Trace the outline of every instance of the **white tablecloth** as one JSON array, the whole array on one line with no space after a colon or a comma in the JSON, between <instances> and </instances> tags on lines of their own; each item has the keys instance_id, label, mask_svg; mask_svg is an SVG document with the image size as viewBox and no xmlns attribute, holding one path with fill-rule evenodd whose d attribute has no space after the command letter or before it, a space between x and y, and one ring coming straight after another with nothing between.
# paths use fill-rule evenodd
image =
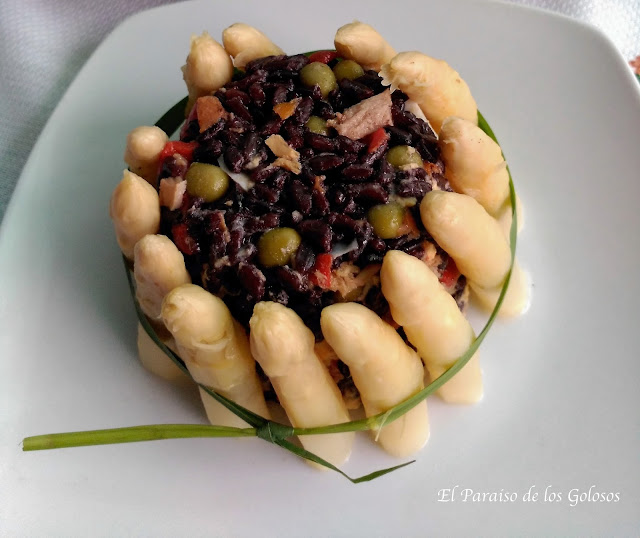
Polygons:
<instances>
[{"instance_id":1,"label":"white tablecloth","mask_svg":"<svg viewBox=\"0 0 640 538\"><path fill-rule=\"evenodd\" d=\"M0 0L0 217L1 221L19 175L39 134L60 98L88 57L111 30L126 17L141 10L170 2L166 0L111 0L105 3L86 0L29 1ZM606 32L625 56L630 59L640 53L640 2L636 0L511 0L517 3L531 5L559 12L593 24Z\"/></svg>"}]
</instances>

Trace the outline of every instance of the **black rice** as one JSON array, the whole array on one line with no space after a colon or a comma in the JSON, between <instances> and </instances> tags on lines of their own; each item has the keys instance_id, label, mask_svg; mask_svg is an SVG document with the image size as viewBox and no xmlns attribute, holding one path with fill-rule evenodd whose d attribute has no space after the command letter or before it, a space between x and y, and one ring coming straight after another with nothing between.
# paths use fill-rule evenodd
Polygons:
<instances>
[{"instance_id":1,"label":"black rice","mask_svg":"<svg viewBox=\"0 0 640 538\"><path fill-rule=\"evenodd\" d=\"M342 299L338 292L320 285L315 272L320 256L333 253L330 266L336 271L347 262L362 269L373 263L380 263L387 250L398 249L423 259L431 240L420 222L417 206L424 195L434 188L449 189L434 133L427 124L405 109L407 96L397 91L392 94L392 114L394 125L384 128L387 136L378 147L369 148L369 140L353 140L330 130L327 136L307 130L306 124L312 114L329 121L348 107L386 90L377 72L369 71L356 80L342 80L338 88L323 99L318 87L304 88L299 79L299 70L309 62L305 55L267 57L248 63L245 72L215 93L229 114L200 134L197 120L191 121L183 131L183 141L196 141L194 160L218 165L220 158L232 173L242 173L254 184L248 191L233 181L226 195L211 204L185 193L182 207L173 211L162 209L161 232L172 238L185 255L185 260L193 281L221 297L241 324L247 324L255 303L261 300L277 301L294 309L320 339L319 319L321 308ZM415 227L398 239L382 239L375 234L366 217L370 207L398 199L407 199ZM258 261L258 240L265 231L282 226L295 228L303 241L288 265L274 268L263 268ZM264 143L267 138L277 133L300 154L301 174L295 174L287 169L273 166L274 156ZM413 145L426 163L424 168L397 170L384 159L388 149L396 145ZM382 316L388 316L388 306L378 286L373 285L362 299L363 303ZM184 177L188 163L183 159L171 156L162 165L160 177ZM296 99L294 113L283 120L274 110L274 105ZM466 281L461 277L453 288L453 295L462 308ZM447 254L438 248L440 267L446 268Z\"/></svg>"}]
</instances>

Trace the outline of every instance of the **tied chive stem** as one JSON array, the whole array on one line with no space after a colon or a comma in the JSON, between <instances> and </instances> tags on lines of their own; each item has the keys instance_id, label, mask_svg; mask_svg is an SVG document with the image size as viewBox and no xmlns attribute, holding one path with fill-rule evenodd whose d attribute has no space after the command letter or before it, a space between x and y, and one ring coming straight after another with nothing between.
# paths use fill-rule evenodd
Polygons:
<instances>
[{"instance_id":1,"label":"tied chive stem","mask_svg":"<svg viewBox=\"0 0 640 538\"><path fill-rule=\"evenodd\" d=\"M517 234L516 193L508 165L509 193L512 210L512 221L509 236L511 255L510 265L497 302L485 325L467 351L453 363L451 367L426 387L406 400L386 411L374 416L344 423L312 428L296 428L266 419L232 401L208 387L198 384L212 397L252 427L240 428L221 426L181 424L155 425L43 435L23 439L23 450L27 451L168 439L210 437L256 437L282 448L302 458L335 471L354 483L367 482L411 464L414 460L389 468L376 471L358 478L352 478L330 463L316 455L292 443L288 438L301 435L315 435L367 430L376 431L405 414L442 386L461 370L475 353L491 328L504 300L511 277L515 259ZM185 374L190 375L183 361L161 341L143 313L137 300L131 266L123 256L128 283L138 318L142 326L153 341ZM186 96L162 116L155 124L171 136L176 131L184 119L184 110L187 100ZM482 114L478 110L478 126L498 144L497 138Z\"/></svg>"}]
</instances>

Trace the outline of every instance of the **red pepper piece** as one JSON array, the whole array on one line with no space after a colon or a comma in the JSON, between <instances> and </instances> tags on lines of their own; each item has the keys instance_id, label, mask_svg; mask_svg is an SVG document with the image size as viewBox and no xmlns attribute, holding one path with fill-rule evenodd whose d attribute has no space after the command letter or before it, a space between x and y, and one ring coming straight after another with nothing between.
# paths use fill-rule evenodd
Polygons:
<instances>
[{"instance_id":1,"label":"red pepper piece","mask_svg":"<svg viewBox=\"0 0 640 538\"><path fill-rule=\"evenodd\" d=\"M174 224L172 230L173 241L182 253L188 255L192 255L199 251L199 247L195 239L190 234L186 223Z\"/></svg>"},{"instance_id":2,"label":"red pepper piece","mask_svg":"<svg viewBox=\"0 0 640 538\"><path fill-rule=\"evenodd\" d=\"M311 282L317 286L324 289L328 289L331 284L331 269L333 260L331 254L324 253L316 256L316 261L312 272L309 278L310 278Z\"/></svg>"},{"instance_id":3,"label":"red pepper piece","mask_svg":"<svg viewBox=\"0 0 640 538\"><path fill-rule=\"evenodd\" d=\"M383 128L379 128L368 136L368 144L368 152L372 153L382 145L385 141L389 139L389 135Z\"/></svg>"},{"instance_id":4,"label":"red pepper piece","mask_svg":"<svg viewBox=\"0 0 640 538\"><path fill-rule=\"evenodd\" d=\"M159 162L163 163L165 159L177 153L184 157L187 161L191 162L193 158L193 153L198 145L195 141L190 142L174 141L168 141L165 145L159 156Z\"/></svg>"},{"instance_id":5,"label":"red pepper piece","mask_svg":"<svg viewBox=\"0 0 640 538\"><path fill-rule=\"evenodd\" d=\"M441 276L439 280L445 288L449 288L455 284L460 275L460 273L453 259L454 258L449 258L447 265Z\"/></svg>"},{"instance_id":6,"label":"red pepper piece","mask_svg":"<svg viewBox=\"0 0 640 538\"><path fill-rule=\"evenodd\" d=\"M329 50L325 50L323 51L317 51L313 53L309 56L309 62L319 62L327 64L338 57L338 52Z\"/></svg>"}]
</instances>

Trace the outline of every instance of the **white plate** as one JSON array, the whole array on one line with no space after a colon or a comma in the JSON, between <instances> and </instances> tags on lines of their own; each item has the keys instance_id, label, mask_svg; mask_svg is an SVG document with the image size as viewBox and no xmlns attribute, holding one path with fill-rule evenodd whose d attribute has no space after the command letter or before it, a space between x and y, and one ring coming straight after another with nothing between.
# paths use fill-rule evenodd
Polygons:
<instances>
[{"instance_id":1,"label":"white plate","mask_svg":"<svg viewBox=\"0 0 640 538\"><path fill-rule=\"evenodd\" d=\"M4 536L332 536L568 534L636 535L640 524L640 389L639 333L640 203L640 93L622 58L603 34L568 19L510 5L469 2L343 2L332 0L311 4L273 0L268 3L213 2L172 5L137 15L120 26L93 55L61 102L36 145L5 218L0 238L0 533ZM239 19L258 26L290 52L330 47L336 27L355 18L374 24L399 50L418 49L449 61L465 78L501 141L528 215L520 238L519 259L534 277L533 306L522 319L496 325L482 349L486 389L485 401L474 407L451 407L430 399L432 438L414 465L368 484L352 485L335 473L320 473L289 454L257 440L186 440L22 453L20 439L33 434L155 423L205 422L195 396L170 387L145 372L135 358L135 317L107 210L109 195L121 175L124 138L133 126L149 124L186 93L178 69L185 59L190 34L206 29L218 37L223 27ZM355 476L396 463L361 436L346 471ZM461 489L518 495L515 502L462 502ZM574 493L617 493L618 502L583 502L572 507ZM454 502L438 502L441 489L458 487ZM535 502L522 499L532 485L539 496ZM545 491L561 496L560 502L544 502Z\"/></svg>"}]
</instances>

